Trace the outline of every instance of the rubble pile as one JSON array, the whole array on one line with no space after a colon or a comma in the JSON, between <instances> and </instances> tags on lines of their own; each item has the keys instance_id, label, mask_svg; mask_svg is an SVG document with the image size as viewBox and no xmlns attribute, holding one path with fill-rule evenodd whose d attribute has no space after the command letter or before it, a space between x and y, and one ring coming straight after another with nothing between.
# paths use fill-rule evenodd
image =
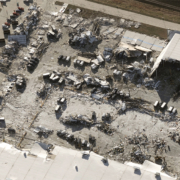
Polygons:
<instances>
[{"instance_id":1,"label":"rubble pile","mask_svg":"<svg viewBox=\"0 0 180 180\"><path fill-rule=\"evenodd\" d=\"M104 48L103 54L104 58L107 62L111 61L112 55L113 57L113 52L112 48Z\"/></svg>"},{"instance_id":2,"label":"rubble pile","mask_svg":"<svg viewBox=\"0 0 180 180\"><path fill-rule=\"evenodd\" d=\"M144 163L145 160L150 160L151 156L152 155L148 155L142 152L141 149L140 149L137 147L133 147L132 150L131 157L131 161L137 162L141 164Z\"/></svg>"},{"instance_id":3,"label":"rubble pile","mask_svg":"<svg viewBox=\"0 0 180 180\"><path fill-rule=\"evenodd\" d=\"M135 135L131 137L126 138L128 139L128 143L130 144L139 145L147 145L151 142L149 142L147 137L146 134L143 134L139 135Z\"/></svg>"},{"instance_id":4,"label":"rubble pile","mask_svg":"<svg viewBox=\"0 0 180 180\"><path fill-rule=\"evenodd\" d=\"M118 98L124 100L129 99L130 98L130 94L128 93L123 92L123 90L120 90L116 88L115 88L113 89L112 90L112 91L106 94L108 99L116 100L114 99Z\"/></svg>"},{"instance_id":5,"label":"rubble pile","mask_svg":"<svg viewBox=\"0 0 180 180\"><path fill-rule=\"evenodd\" d=\"M179 116L178 118L175 112L175 115L172 111L172 113L167 112L164 114L158 113L154 113L154 116L157 117L163 121L169 122L172 121L179 121Z\"/></svg>"},{"instance_id":6,"label":"rubble pile","mask_svg":"<svg viewBox=\"0 0 180 180\"><path fill-rule=\"evenodd\" d=\"M113 155L117 155L124 152L124 144L119 144L121 145L113 147L109 152L108 150L108 152L110 156Z\"/></svg>"},{"instance_id":7,"label":"rubble pile","mask_svg":"<svg viewBox=\"0 0 180 180\"><path fill-rule=\"evenodd\" d=\"M92 86L99 86L103 89L110 89L110 85L108 81L104 80L100 80L99 78L92 78L89 74L85 74L83 77L85 82L87 85L87 86L91 85Z\"/></svg>"},{"instance_id":8,"label":"rubble pile","mask_svg":"<svg viewBox=\"0 0 180 180\"><path fill-rule=\"evenodd\" d=\"M112 117L111 117L110 113L103 113L102 118L101 116L102 120L103 121L112 121Z\"/></svg>"},{"instance_id":9,"label":"rubble pile","mask_svg":"<svg viewBox=\"0 0 180 180\"><path fill-rule=\"evenodd\" d=\"M98 129L108 135L112 136L114 133L115 131L116 130L112 128L110 124L102 122L103 123L98 124L97 127Z\"/></svg>"},{"instance_id":10,"label":"rubble pile","mask_svg":"<svg viewBox=\"0 0 180 180\"><path fill-rule=\"evenodd\" d=\"M137 22L129 21L131 20L126 20L122 18L120 20L120 26L125 28L126 27L130 27L134 26L135 28L139 28L141 25L141 23Z\"/></svg>"},{"instance_id":11,"label":"rubble pile","mask_svg":"<svg viewBox=\"0 0 180 180\"><path fill-rule=\"evenodd\" d=\"M130 155L131 155L131 161L134 161L142 164L145 160L149 160L151 157L150 155L146 154L144 150L143 151L143 146L144 148L149 147L150 143L151 143L148 138L146 134L144 133L142 133L138 132L140 133L135 133L135 134L126 138L127 141L130 145L134 145L132 149L132 151Z\"/></svg>"},{"instance_id":12,"label":"rubble pile","mask_svg":"<svg viewBox=\"0 0 180 180\"><path fill-rule=\"evenodd\" d=\"M113 25L117 24L116 23L114 19L112 18L110 19L106 17L96 17L94 20L94 21L103 26L104 25L108 26Z\"/></svg>"},{"instance_id":13,"label":"rubble pile","mask_svg":"<svg viewBox=\"0 0 180 180\"><path fill-rule=\"evenodd\" d=\"M122 71L120 71L117 69L116 68L113 72L114 77L120 77L122 75Z\"/></svg>"},{"instance_id":14,"label":"rubble pile","mask_svg":"<svg viewBox=\"0 0 180 180\"><path fill-rule=\"evenodd\" d=\"M159 87L163 87L162 82L156 78L150 78L149 74L152 67L151 61L156 56L155 52L142 47L134 42L130 45L128 40L130 36L125 37L123 27L128 27L135 26L137 29L141 24L121 19L118 25L115 19L103 18L104 17L87 20L79 17L81 9L69 10L69 14L64 14L62 9L58 12L45 12L41 19L41 23L38 22L41 11L40 7L34 5L30 7L23 23L19 24L14 31L16 35L24 35L23 38L29 34L31 30L38 30L32 34L36 35L30 39L28 48L23 47L19 53L17 61L13 65L10 72L19 70L23 75L16 75L8 76L8 84L5 81L3 76L2 81L6 89L5 92L12 92L8 97L3 91L4 98L3 105L12 110L18 112L18 108L24 108L24 115L37 112L35 117L30 125L25 121L23 125L25 127L37 123L32 130L41 138L47 138L52 135L57 128L60 120L60 126L67 128L79 134L68 133L66 130L58 130L56 137L52 136L51 142L66 140L67 142L62 144L70 144L76 147L91 150L96 146L96 137L99 144L97 151L102 153L107 152L103 147L110 147L108 153L110 157L117 156L116 158L123 158L123 161L128 159L135 162L142 163L146 160L150 160L152 152L162 154L168 146L166 140L159 138L150 141L146 134L149 134L149 130L160 120L168 122L173 121L179 121L178 117L172 113L174 106L171 106L169 112L158 112L162 105L168 103L156 101L158 109L153 110L149 107L153 105L149 101L134 97L147 97L151 98L154 91L150 91L151 95L143 94L144 87L159 91ZM8 68L17 51L20 46L17 42L11 41L5 46L3 56L0 60L0 69L4 68ZM170 132L169 137L175 142L180 143L180 137L176 127L176 132ZM17 65L18 60L25 63L29 72L23 73L23 69ZM17 97L20 93L14 93L14 86L24 92L24 96ZM37 126L38 124L50 123L52 130L42 126ZM31 103L29 106L25 99L29 94L32 95ZM15 101L11 105L9 96L13 97L12 100L17 100L17 106L14 107ZM39 74L44 70L48 70L40 78ZM30 74L38 67L39 73ZM144 45L149 39L144 35ZM29 90L24 91L26 86L29 81ZM176 99L179 95L179 89L174 96ZM119 142L119 139L125 139L126 143ZM20 131L25 129L16 124ZM142 117L148 117L142 123L141 119ZM138 133L133 133L133 129L137 129ZM94 136L87 134L94 131ZM100 47L98 44L102 39L103 41ZM15 114L16 119L22 116ZM34 119L39 115L38 122ZM45 54L45 51L49 46L50 48ZM140 91L136 89L144 86ZM55 42L61 38L61 42ZM41 57L43 57L43 61L40 63ZM25 73L29 80L24 77ZM147 123L148 118L152 120ZM107 157L103 161L107 162ZM107 141L106 137L111 138ZM91 127L90 131L86 129ZM83 153L83 156L89 154ZM52 122L48 122L49 118ZM80 138L81 134L84 138ZM6 114L6 111L1 114ZM27 50L26 54L23 53Z\"/></svg>"},{"instance_id":15,"label":"rubble pile","mask_svg":"<svg viewBox=\"0 0 180 180\"><path fill-rule=\"evenodd\" d=\"M126 67L127 71L126 75L126 79L136 83L139 85L145 85L147 87L153 85L154 85L152 81L152 79L147 78L148 76L148 74L151 70L150 66L146 65L143 66L139 63L135 61L132 65L133 66L128 66Z\"/></svg>"},{"instance_id":16,"label":"rubble pile","mask_svg":"<svg viewBox=\"0 0 180 180\"><path fill-rule=\"evenodd\" d=\"M34 128L34 132L38 134L41 139L41 137L48 138L49 135L53 134L54 131L49 129L42 126L36 126L38 127Z\"/></svg>"},{"instance_id":17,"label":"rubble pile","mask_svg":"<svg viewBox=\"0 0 180 180\"><path fill-rule=\"evenodd\" d=\"M143 81L144 86L150 88L154 88L155 82L152 78L150 78L146 77L145 79L144 77L144 83Z\"/></svg>"},{"instance_id":18,"label":"rubble pile","mask_svg":"<svg viewBox=\"0 0 180 180\"><path fill-rule=\"evenodd\" d=\"M41 86L37 91L37 93L38 97L42 98L46 97L49 92L50 92L51 88L51 84L41 84Z\"/></svg>"},{"instance_id":19,"label":"rubble pile","mask_svg":"<svg viewBox=\"0 0 180 180\"><path fill-rule=\"evenodd\" d=\"M11 57L17 57L15 55L17 52L19 47L18 43L14 41L11 41L6 44L8 45L5 45L4 50L4 52L2 53L6 54Z\"/></svg>"},{"instance_id":20,"label":"rubble pile","mask_svg":"<svg viewBox=\"0 0 180 180\"><path fill-rule=\"evenodd\" d=\"M65 77L66 75L65 84L68 85L72 84L77 90L80 89L83 83L83 80L82 79L77 77L74 73L68 72L70 73L66 73Z\"/></svg>"},{"instance_id":21,"label":"rubble pile","mask_svg":"<svg viewBox=\"0 0 180 180\"><path fill-rule=\"evenodd\" d=\"M56 21L60 21L64 27L69 27L73 29L77 28L77 27L81 26L85 27L83 25L84 19L82 17L78 17L77 13L75 12L73 12L75 11L71 9L69 12L70 12L70 14L66 14L60 15L56 18Z\"/></svg>"},{"instance_id":22,"label":"rubble pile","mask_svg":"<svg viewBox=\"0 0 180 180\"><path fill-rule=\"evenodd\" d=\"M115 49L114 50L113 52L116 58L120 59L121 58L128 59L126 58L139 57L143 54L141 53L143 52L136 50L130 46L122 44L120 44L120 46Z\"/></svg>"},{"instance_id":23,"label":"rubble pile","mask_svg":"<svg viewBox=\"0 0 180 180\"><path fill-rule=\"evenodd\" d=\"M84 31L86 30L82 28L79 32L73 33L70 34L69 44L72 46L79 46L84 47L88 44L92 44L98 42L99 40L95 35L94 37L91 31Z\"/></svg>"},{"instance_id":24,"label":"rubble pile","mask_svg":"<svg viewBox=\"0 0 180 180\"><path fill-rule=\"evenodd\" d=\"M41 10L39 6L33 5L29 7L29 11L25 17L26 19L22 22L24 23L19 24L15 30L14 29L14 34L19 35L28 35L30 30L35 26L36 26L39 19L38 17L40 13Z\"/></svg>"},{"instance_id":25,"label":"rubble pile","mask_svg":"<svg viewBox=\"0 0 180 180\"><path fill-rule=\"evenodd\" d=\"M169 132L169 136L174 142L175 140L175 142L180 144L180 137L179 132Z\"/></svg>"},{"instance_id":26,"label":"rubble pile","mask_svg":"<svg viewBox=\"0 0 180 180\"><path fill-rule=\"evenodd\" d=\"M68 116L63 119L61 119L61 123L62 122L66 124L78 124L86 126L90 126L94 124L94 121L93 121L88 117L85 115L84 115L79 114L74 116L72 115Z\"/></svg>"},{"instance_id":27,"label":"rubble pile","mask_svg":"<svg viewBox=\"0 0 180 180\"><path fill-rule=\"evenodd\" d=\"M11 60L8 59L10 58L4 58L0 57L0 70L5 71L7 71L9 67L11 64Z\"/></svg>"},{"instance_id":28,"label":"rubble pile","mask_svg":"<svg viewBox=\"0 0 180 180\"><path fill-rule=\"evenodd\" d=\"M76 147L77 148L82 148L87 150L91 148L92 148L92 144L86 140L82 139L78 137L74 137L74 135L72 134L67 133L65 130L58 130L57 132L57 136L63 139L64 139L70 143L73 143ZM93 140L91 135L90 141L94 143L95 139L93 137Z\"/></svg>"},{"instance_id":29,"label":"rubble pile","mask_svg":"<svg viewBox=\"0 0 180 180\"><path fill-rule=\"evenodd\" d=\"M47 37L49 40L52 39L57 39L57 40L61 37L62 33L61 29L56 30L58 29L54 26L56 25L51 25L51 27L52 29L47 32Z\"/></svg>"},{"instance_id":30,"label":"rubble pile","mask_svg":"<svg viewBox=\"0 0 180 180\"><path fill-rule=\"evenodd\" d=\"M160 153L162 153L164 149L165 152L166 150L167 145L166 141L160 138L158 139L154 139L153 138L152 143L154 146L155 154Z\"/></svg>"}]
</instances>

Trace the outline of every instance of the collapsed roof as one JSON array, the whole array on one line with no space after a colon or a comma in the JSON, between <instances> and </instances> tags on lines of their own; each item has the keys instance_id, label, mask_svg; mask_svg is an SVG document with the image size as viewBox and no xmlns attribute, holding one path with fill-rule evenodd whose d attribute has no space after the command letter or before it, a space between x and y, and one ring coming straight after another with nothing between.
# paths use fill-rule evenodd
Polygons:
<instances>
[{"instance_id":1,"label":"collapsed roof","mask_svg":"<svg viewBox=\"0 0 180 180\"><path fill-rule=\"evenodd\" d=\"M140 46L144 48L156 51L162 51L165 46L166 46L166 42L157 38L151 37L144 34L140 34L135 32L130 31L126 31L123 36L121 42L122 42L134 45Z\"/></svg>"},{"instance_id":2,"label":"collapsed roof","mask_svg":"<svg viewBox=\"0 0 180 180\"><path fill-rule=\"evenodd\" d=\"M162 60L168 62L174 62L172 61L180 62L180 34L175 34L171 40L161 53L157 59L152 69L151 74L152 75L159 66L159 64L160 64Z\"/></svg>"}]
</instances>

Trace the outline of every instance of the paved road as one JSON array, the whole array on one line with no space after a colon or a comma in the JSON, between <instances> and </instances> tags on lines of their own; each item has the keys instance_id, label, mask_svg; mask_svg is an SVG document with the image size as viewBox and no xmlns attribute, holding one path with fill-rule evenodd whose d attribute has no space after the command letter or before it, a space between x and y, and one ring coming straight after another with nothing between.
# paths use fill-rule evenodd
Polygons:
<instances>
[{"instance_id":1,"label":"paved road","mask_svg":"<svg viewBox=\"0 0 180 180\"><path fill-rule=\"evenodd\" d=\"M180 30L180 24L173 23L171 22L165 21L158 19L131 12L115 8L99 4L94 3L84 0L63 0L63 2L64 2L81 7L86 8L92 10L98 11L109 14L114 16L118 16L123 18L132 20L151 25L158 27L164 28L167 29L176 30Z\"/></svg>"}]
</instances>

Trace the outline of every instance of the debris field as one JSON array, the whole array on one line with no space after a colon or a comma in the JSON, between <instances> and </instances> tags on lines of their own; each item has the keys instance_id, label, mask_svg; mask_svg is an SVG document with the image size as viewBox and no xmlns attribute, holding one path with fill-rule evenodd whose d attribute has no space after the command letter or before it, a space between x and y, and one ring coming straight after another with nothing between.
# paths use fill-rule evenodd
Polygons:
<instances>
[{"instance_id":1,"label":"debris field","mask_svg":"<svg viewBox=\"0 0 180 180\"><path fill-rule=\"evenodd\" d=\"M138 28L142 24L122 19L114 19L106 17L101 17L85 19L81 17L81 9L72 9L68 13L64 13L68 5L59 6L55 5L47 11L36 4L29 5L28 15L22 14L23 20L14 30L14 39L6 43L0 58L0 84L0 131L2 140L11 144L18 148L30 148L35 141L63 146L75 149L91 150L107 158L121 162L130 161L142 164L146 160L161 164L165 171L174 174L180 174L178 166L180 160L179 156L180 152L179 117L180 104L178 103L179 91L178 69L173 72L167 72L168 66L161 67L157 75L150 76L153 65L163 48L167 45L166 41L154 37L151 48L146 43L132 42L129 37L134 33L125 29L131 26ZM26 37L26 45L21 44L20 39ZM145 41L151 41L150 37L143 34ZM140 37L141 33L132 35ZM161 44L155 49L157 42ZM170 79L168 73L172 74ZM8 27L3 26L6 30Z\"/></svg>"}]
</instances>

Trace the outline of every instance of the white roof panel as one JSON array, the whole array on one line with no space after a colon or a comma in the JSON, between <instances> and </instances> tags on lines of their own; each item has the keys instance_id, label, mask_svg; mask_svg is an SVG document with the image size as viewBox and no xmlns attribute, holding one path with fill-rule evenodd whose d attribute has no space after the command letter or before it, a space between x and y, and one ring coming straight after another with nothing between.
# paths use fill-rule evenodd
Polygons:
<instances>
[{"instance_id":1,"label":"white roof panel","mask_svg":"<svg viewBox=\"0 0 180 180\"><path fill-rule=\"evenodd\" d=\"M28 155L26 156L24 151L20 151L5 143L0 143L0 157L1 161L0 166L0 179L4 180L5 179L30 180L93 180L110 180L108 179L115 180L157 180L153 171L154 169L159 171L159 165L155 165L148 161L142 165L136 165L140 167L140 173L134 173L133 163L122 164L108 159L109 164L107 165L103 164L102 160L102 156L98 155L91 151L89 158L82 158L82 152L57 146L55 148L51 153L53 157L52 158L48 157L44 158L38 155L42 154L37 151L37 156ZM175 179L163 173L161 173L161 180L173 180ZM77 164L78 170L74 169ZM33 150L36 148L40 148L37 146Z\"/></svg>"},{"instance_id":2,"label":"white roof panel","mask_svg":"<svg viewBox=\"0 0 180 180\"><path fill-rule=\"evenodd\" d=\"M129 179L134 180L140 180L142 176L142 175L144 172L144 170L139 170L141 171L137 170L139 171L134 171L134 168L129 166L128 166L124 172L124 174L122 176L121 180L127 180L127 179L131 180Z\"/></svg>"},{"instance_id":3,"label":"white roof panel","mask_svg":"<svg viewBox=\"0 0 180 180\"><path fill-rule=\"evenodd\" d=\"M121 42L127 43L129 44L141 46L141 47L156 51L162 51L165 46L166 46L166 42L162 40L160 40L157 38L151 37L146 35L133 32L129 31L126 31L123 36L121 40Z\"/></svg>"},{"instance_id":4,"label":"white roof panel","mask_svg":"<svg viewBox=\"0 0 180 180\"><path fill-rule=\"evenodd\" d=\"M156 39L157 38L149 37L151 36L146 36L141 45L142 47L146 48L151 49L151 48L153 45Z\"/></svg>"},{"instance_id":5,"label":"white roof panel","mask_svg":"<svg viewBox=\"0 0 180 180\"><path fill-rule=\"evenodd\" d=\"M134 35L135 37L135 32L130 31L126 31L123 36L121 42L128 43L130 44L133 40Z\"/></svg>"},{"instance_id":6,"label":"white roof panel","mask_svg":"<svg viewBox=\"0 0 180 180\"><path fill-rule=\"evenodd\" d=\"M151 48L152 50L157 51L162 51L163 49L166 45L165 41L157 39L156 39L152 47Z\"/></svg>"},{"instance_id":7,"label":"white roof panel","mask_svg":"<svg viewBox=\"0 0 180 180\"><path fill-rule=\"evenodd\" d=\"M123 174L127 167L128 166L124 166L124 164L120 164L117 162L113 162L115 163L111 163L103 175L102 179L105 180L112 180L110 179L115 180L120 180ZM114 171L113 172L113 173L110 172Z\"/></svg>"},{"instance_id":8,"label":"white roof panel","mask_svg":"<svg viewBox=\"0 0 180 180\"><path fill-rule=\"evenodd\" d=\"M136 45L141 45L144 40L146 37L146 35L137 33L136 32L134 38L133 36L133 41L130 43Z\"/></svg>"}]
</instances>

